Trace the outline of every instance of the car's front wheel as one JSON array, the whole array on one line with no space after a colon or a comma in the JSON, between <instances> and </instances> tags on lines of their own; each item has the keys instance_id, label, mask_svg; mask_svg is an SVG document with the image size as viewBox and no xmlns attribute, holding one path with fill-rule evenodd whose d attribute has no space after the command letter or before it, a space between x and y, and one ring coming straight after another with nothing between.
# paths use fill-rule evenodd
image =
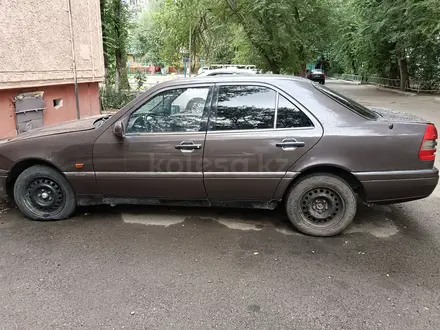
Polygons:
<instances>
[{"instance_id":1,"label":"car's front wheel","mask_svg":"<svg viewBox=\"0 0 440 330\"><path fill-rule=\"evenodd\" d=\"M14 187L14 198L17 205L24 215L33 220L59 220L67 218L72 215L76 207L75 194L70 184L64 176L59 172L51 167L40 165L35 165L23 171L16 180Z\"/></svg>"},{"instance_id":2,"label":"car's front wheel","mask_svg":"<svg viewBox=\"0 0 440 330\"><path fill-rule=\"evenodd\" d=\"M333 236L342 232L353 221L357 208L357 200L356 195L352 188L342 179L335 175L322 173L306 176L293 186L286 199L286 209L289 219L298 230L306 234L316 236Z\"/></svg>"}]
</instances>

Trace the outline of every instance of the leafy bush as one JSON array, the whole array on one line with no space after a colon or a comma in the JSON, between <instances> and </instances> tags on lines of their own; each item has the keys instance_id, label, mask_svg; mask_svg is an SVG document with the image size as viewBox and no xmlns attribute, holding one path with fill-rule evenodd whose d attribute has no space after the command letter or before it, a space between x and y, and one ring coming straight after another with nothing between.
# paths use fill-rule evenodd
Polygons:
<instances>
[{"instance_id":1,"label":"leafy bush","mask_svg":"<svg viewBox=\"0 0 440 330\"><path fill-rule=\"evenodd\" d=\"M101 88L100 91L101 107L101 111L116 111L120 109L131 101L136 97L137 97L139 93L135 91L131 91L123 90L118 91L112 86L106 86L108 87Z\"/></svg>"},{"instance_id":2,"label":"leafy bush","mask_svg":"<svg viewBox=\"0 0 440 330\"><path fill-rule=\"evenodd\" d=\"M137 89L140 90L142 89L144 82L145 84L146 78L146 74L143 72L139 70L136 70L134 77L136 81L137 85Z\"/></svg>"}]
</instances>

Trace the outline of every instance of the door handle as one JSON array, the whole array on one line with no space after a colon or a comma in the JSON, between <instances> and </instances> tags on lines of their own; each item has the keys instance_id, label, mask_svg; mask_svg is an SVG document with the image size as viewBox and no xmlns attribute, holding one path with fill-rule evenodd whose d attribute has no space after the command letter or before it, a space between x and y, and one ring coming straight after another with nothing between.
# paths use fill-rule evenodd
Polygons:
<instances>
[{"instance_id":1,"label":"door handle","mask_svg":"<svg viewBox=\"0 0 440 330\"><path fill-rule=\"evenodd\" d=\"M195 144L192 142L188 142L184 141L180 144L175 146L175 149L179 150L182 152L193 152L196 150L202 149L202 145L200 144Z\"/></svg>"},{"instance_id":2,"label":"door handle","mask_svg":"<svg viewBox=\"0 0 440 330\"><path fill-rule=\"evenodd\" d=\"M305 146L305 142L299 141L298 141L295 139L285 139L280 143L276 143L276 147L282 148L284 150L295 150L296 148L303 147Z\"/></svg>"}]
</instances>

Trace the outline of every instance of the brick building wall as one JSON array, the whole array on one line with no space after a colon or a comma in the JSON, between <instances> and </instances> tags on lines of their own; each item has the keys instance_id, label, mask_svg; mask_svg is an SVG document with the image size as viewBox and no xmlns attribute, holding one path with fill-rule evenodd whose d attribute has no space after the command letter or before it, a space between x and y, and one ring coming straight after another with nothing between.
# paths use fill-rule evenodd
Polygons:
<instances>
[{"instance_id":1,"label":"brick building wall","mask_svg":"<svg viewBox=\"0 0 440 330\"><path fill-rule=\"evenodd\" d=\"M43 116L45 125L56 123L76 118L76 105L74 87L74 58L76 64L81 116L100 114L98 84L104 79L104 68L99 0L1 0L0 6L0 138L16 135L17 125L13 99L20 93L38 91L43 92L44 105ZM62 105L54 107L53 101L62 99Z\"/></svg>"}]
</instances>

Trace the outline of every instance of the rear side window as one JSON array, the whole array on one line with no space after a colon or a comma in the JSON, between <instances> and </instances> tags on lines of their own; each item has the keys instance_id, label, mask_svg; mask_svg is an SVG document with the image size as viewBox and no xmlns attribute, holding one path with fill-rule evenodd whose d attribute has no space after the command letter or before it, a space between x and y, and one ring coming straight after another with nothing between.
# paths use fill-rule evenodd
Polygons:
<instances>
[{"instance_id":1,"label":"rear side window","mask_svg":"<svg viewBox=\"0 0 440 330\"><path fill-rule=\"evenodd\" d=\"M265 129L270 129L274 128L276 93L274 90L265 87L257 86L219 86L217 109L217 116L215 125L215 129L219 131L226 130L242 130Z\"/></svg>"},{"instance_id":2,"label":"rear side window","mask_svg":"<svg viewBox=\"0 0 440 330\"><path fill-rule=\"evenodd\" d=\"M365 118L373 120L378 118L378 115L374 112L356 102L345 96L326 87L322 86L315 85L316 88L323 93L332 99L341 104L350 110Z\"/></svg>"},{"instance_id":3,"label":"rear side window","mask_svg":"<svg viewBox=\"0 0 440 330\"><path fill-rule=\"evenodd\" d=\"M313 124L309 118L300 110L296 107L288 100L284 96L280 95L279 98L277 118L277 124L276 128L296 128L313 127Z\"/></svg>"}]
</instances>

